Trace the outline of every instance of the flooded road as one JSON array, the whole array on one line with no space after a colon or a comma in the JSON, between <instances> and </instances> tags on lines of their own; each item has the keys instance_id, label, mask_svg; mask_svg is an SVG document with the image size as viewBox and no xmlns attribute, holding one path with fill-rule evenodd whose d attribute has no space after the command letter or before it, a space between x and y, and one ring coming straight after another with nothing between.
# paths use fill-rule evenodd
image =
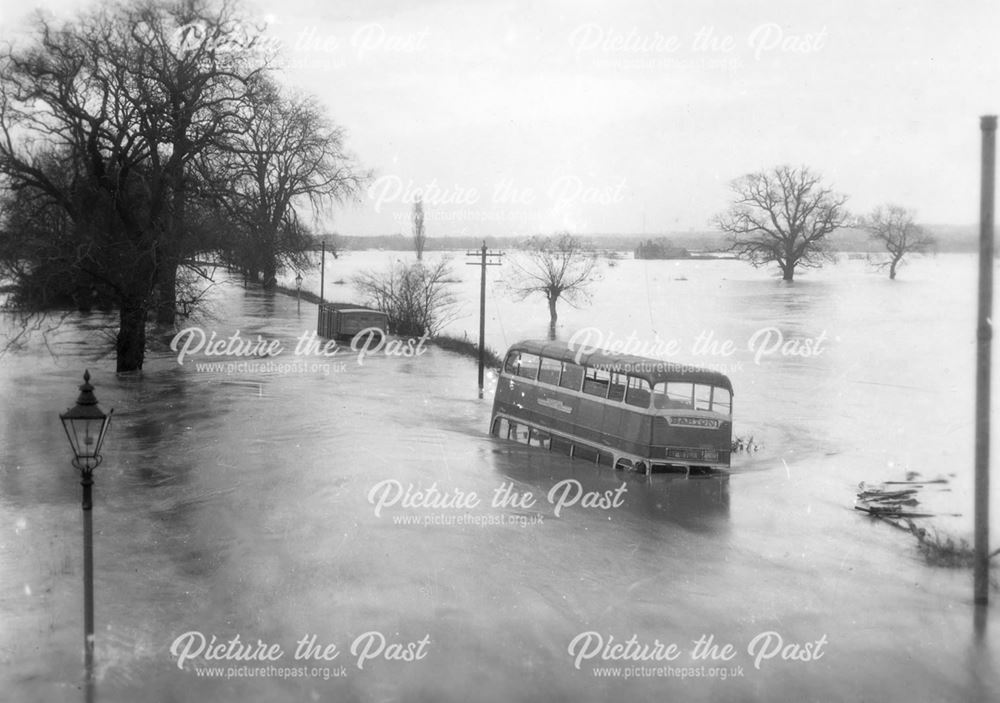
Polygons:
<instances>
[{"instance_id":1,"label":"flooded road","mask_svg":"<svg viewBox=\"0 0 1000 703\"><path fill-rule=\"evenodd\" d=\"M315 306L232 286L220 286L209 316L189 321L207 332L282 340L284 352L231 367L198 365L235 360L193 355L181 365L165 345L150 355L143 374L115 376L111 358L94 359L105 319L70 320L48 338L51 354L39 340L0 361L0 688L15 701L82 701L81 495L57 415L73 402L84 367L90 368L101 406L116 411L94 491L98 701L372 701L405 700L977 701L997 698L1000 619L994 608L984 642L973 637L970 572L928 567L910 536L852 511L858 481L902 480L906 471L949 478L948 490L932 498L963 517L940 522L962 536L970 523L974 282L972 257L941 257L916 263L894 284L848 261L787 287L732 261L624 262L606 270L589 309L561 311L561 337L592 327L608 338L677 342L677 361L723 365L735 387L735 430L764 444L761 452L736 460L730 476L689 480L627 475L487 436L492 394L477 398L475 363L432 347L415 357L294 355L295 342L315 327ZM520 338L545 336L545 301L515 303L493 284L487 342L499 351ZM767 327L785 339L824 340L821 354L762 353ZM478 270L459 265L461 297L474 312ZM357 253L336 266L378 267L385 255ZM475 331L476 319L466 316L449 331ZM326 291L329 298L354 296L347 286Z\"/></svg>"}]
</instances>

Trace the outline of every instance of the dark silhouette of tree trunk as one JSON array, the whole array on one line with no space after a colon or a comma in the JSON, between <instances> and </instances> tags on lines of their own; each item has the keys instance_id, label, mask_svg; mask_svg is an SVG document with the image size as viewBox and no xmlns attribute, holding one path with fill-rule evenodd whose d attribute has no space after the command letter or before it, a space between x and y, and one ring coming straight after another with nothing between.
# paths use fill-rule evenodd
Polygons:
<instances>
[{"instance_id":1,"label":"dark silhouette of tree trunk","mask_svg":"<svg viewBox=\"0 0 1000 703\"><path fill-rule=\"evenodd\" d=\"M782 273L782 280L790 282L793 281L795 265L790 259L786 259L785 263L781 264L780 266Z\"/></svg>"},{"instance_id":2,"label":"dark silhouette of tree trunk","mask_svg":"<svg viewBox=\"0 0 1000 703\"><path fill-rule=\"evenodd\" d=\"M594 253L583 248L578 239L567 233L550 237L534 237L526 243L524 256L511 258L514 273L510 287L516 296L522 300L533 294L542 294L547 300L550 318L549 337L555 339L557 319L557 303L561 299L574 306L590 300L589 288L591 283L599 279L597 268L597 259Z\"/></svg>"},{"instance_id":3,"label":"dark silhouette of tree trunk","mask_svg":"<svg viewBox=\"0 0 1000 703\"><path fill-rule=\"evenodd\" d=\"M926 253L934 248L935 240L926 230L915 223L915 215L913 211L897 205L892 204L878 207L862 220L862 226L869 234L870 239L882 245L889 256L887 260L874 263L877 268L888 268L890 281L896 279L897 269L903 262L904 257L909 254Z\"/></svg>"},{"instance_id":4,"label":"dark silhouette of tree trunk","mask_svg":"<svg viewBox=\"0 0 1000 703\"><path fill-rule=\"evenodd\" d=\"M550 317L549 338L551 340L556 340L556 328L558 316L557 309L557 305L558 297L556 296L549 295L548 300L549 313Z\"/></svg>"},{"instance_id":5,"label":"dark silhouette of tree trunk","mask_svg":"<svg viewBox=\"0 0 1000 703\"><path fill-rule=\"evenodd\" d=\"M728 210L715 219L715 223L729 238L729 250L756 267L773 262L778 264L784 281L792 282L797 267L818 267L832 258L827 248L827 235L844 225L847 215L845 208L846 197L835 193L805 167L795 168L780 166L770 170L749 174L733 182L731 187L736 197Z\"/></svg>"},{"instance_id":6,"label":"dark silhouette of tree trunk","mask_svg":"<svg viewBox=\"0 0 1000 703\"><path fill-rule=\"evenodd\" d=\"M422 200L418 197L415 202L413 208L413 234L414 244L417 260L421 262L426 242L426 236L424 226L424 214Z\"/></svg>"},{"instance_id":7,"label":"dark silhouette of tree trunk","mask_svg":"<svg viewBox=\"0 0 1000 703\"><path fill-rule=\"evenodd\" d=\"M125 294L120 301L120 322L119 329L116 339L116 371L121 372L141 370L143 366L146 342L146 329L147 305L141 293Z\"/></svg>"},{"instance_id":8,"label":"dark silhouette of tree trunk","mask_svg":"<svg viewBox=\"0 0 1000 703\"><path fill-rule=\"evenodd\" d=\"M180 266L180 257L171 243L165 243L160 249L155 281L156 299L156 323L160 325L173 325L175 320L177 305L177 287L178 273Z\"/></svg>"}]
</instances>

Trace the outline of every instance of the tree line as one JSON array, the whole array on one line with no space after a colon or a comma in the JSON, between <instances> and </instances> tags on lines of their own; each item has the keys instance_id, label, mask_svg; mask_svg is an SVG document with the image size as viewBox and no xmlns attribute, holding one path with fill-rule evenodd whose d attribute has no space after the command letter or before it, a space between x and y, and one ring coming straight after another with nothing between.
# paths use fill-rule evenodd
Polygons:
<instances>
[{"instance_id":1,"label":"tree line","mask_svg":"<svg viewBox=\"0 0 1000 703\"><path fill-rule=\"evenodd\" d=\"M27 41L6 46L0 57L0 273L12 288L11 305L26 312L70 305L85 308L95 304L118 309L117 371L141 370L145 354L147 321L170 325L193 280L218 264L234 267L252 279L271 285L282 266L300 266L310 230L301 213L317 213L358 195L369 176L346 151L344 130L332 122L317 99L285 88L277 78L272 45L265 45L240 5L226 0L142 0L130 3L107 2L60 23L38 14Z\"/></svg>"}]
</instances>

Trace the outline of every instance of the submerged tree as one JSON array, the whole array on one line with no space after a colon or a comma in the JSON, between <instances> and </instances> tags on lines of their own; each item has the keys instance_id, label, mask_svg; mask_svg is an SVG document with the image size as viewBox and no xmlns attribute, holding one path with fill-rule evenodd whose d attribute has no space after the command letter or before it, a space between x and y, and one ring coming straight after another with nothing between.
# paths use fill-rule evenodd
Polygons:
<instances>
[{"instance_id":1,"label":"submerged tree","mask_svg":"<svg viewBox=\"0 0 1000 703\"><path fill-rule=\"evenodd\" d=\"M792 281L797 267L818 267L832 258L827 247L827 236L844 225L847 215L845 205L847 198L822 184L820 178L805 167L778 166L770 170L749 174L738 179L731 184L735 199L727 211L716 218L714 223L729 237L729 250L756 267L777 262L784 281Z\"/></svg>"},{"instance_id":2,"label":"submerged tree","mask_svg":"<svg viewBox=\"0 0 1000 703\"><path fill-rule=\"evenodd\" d=\"M417 260L421 262L425 246L426 236L424 226L424 212L421 198L418 196L414 203L412 216L413 224L413 239Z\"/></svg>"},{"instance_id":3,"label":"submerged tree","mask_svg":"<svg viewBox=\"0 0 1000 703\"><path fill-rule=\"evenodd\" d=\"M299 269L307 265L304 254L312 244L306 224L300 220L300 212L309 211L316 217L334 204L354 198L370 175L358 167L346 150L344 130L329 121L318 101L311 97L295 94L286 94L270 81L263 81L240 118L241 130L226 141L223 150L202 161L200 168L225 216L236 226L235 238L225 250L225 258L255 280L259 279L268 287L274 285L277 272L286 265Z\"/></svg>"},{"instance_id":4,"label":"submerged tree","mask_svg":"<svg viewBox=\"0 0 1000 703\"><path fill-rule=\"evenodd\" d=\"M599 279L598 261L594 252L584 248L579 240L568 233L547 237L535 236L527 242L522 256L511 258L514 273L510 287L519 300L523 300L534 294L541 294L546 298L550 316L550 337L554 340L557 320L557 302L561 299L574 306L590 301L590 284Z\"/></svg>"},{"instance_id":5,"label":"submerged tree","mask_svg":"<svg viewBox=\"0 0 1000 703\"><path fill-rule=\"evenodd\" d=\"M338 200L357 187L356 175L342 155L342 133L327 123L315 102L283 97L268 80L268 55L255 50L252 27L242 20L238 4L227 0L140 0L134 3L106 3L59 25L40 16L32 40L0 55L0 184L17 203L0 224L0 256L13 277L13 304L41 308L69 303L83 308L80 291L88 291L91 299L109 300L120 311L116 344L118 372L142 369L148 320L172 324L178 301L178 281L199 270L198 256L222 252L237 258L245 248L261 258L263 269L280 265L287 241L304 248L295 206L321 199ZM26 213L37 213L28 239L20 236Z\"/></svg>"},{"instance_id":6,"label":"submerged tree","mask_svg":"<svg viewBox=\"0 0 1000 703\"><path fill-rule=\"evenodd\" d=\"M173 312L176 270L190 246L184 224L184 175L186 162L212 144L246 91L249 76L259 68L238 69L208 41L181 47L176 43L176 28L197 22L220 34L236 15L228 4L214 10L207 0L190 0L177 4L150 1L132 5L103 5L57 27L39 16L34 40L23 49L9 50L0 60L0 171L12 191L24 191L35 204L62 208L67 224L50 242L65 253L31 262L41 267L64 266L63 275L85 286L110 290L120 311L116 346L118 371L142 369L145 349L145 326L155 296L166 297Z\"/></svg>"},{"instance_id":7,"label":"submerged tree","mask_svg":"<svg viewBox=\"0 0 1000 703\"><path fill-rule=\"evenodd\" d=\"M260 32L242 18L238 5L222 0L183 0L174 4L160 0L140 0L122 13L131 28L126 50L112 57L113 64L127 71L131 90L118 90L115 97L132 105L136 131L149 147L149 168L167 195L157 254L155 320L162 324L172 324L177 306L178 272L194 254L204 249L190 215L193 160L217 153L226 139L243 131L240 115L259 89L270 58L267 52L257 51L253 45Z\"/></svg>"},{"instance_id":8,"label":"submerged tree","mask_svg":"<svg viewBox=\"0 0 1000 703\"><path fill-rule=\"evenodd\" d=\"M878 268L888 268L890 280L895 280L898 266L903 263L903 258L908 254L928 253L934 246L935 240L925 229L915 223L915 212L900 206L891 204L878 207L862 219L861 225L869 234L871 240L880 244L889 255L889 259L875 263Z\"/></svg>"}]
</instances>

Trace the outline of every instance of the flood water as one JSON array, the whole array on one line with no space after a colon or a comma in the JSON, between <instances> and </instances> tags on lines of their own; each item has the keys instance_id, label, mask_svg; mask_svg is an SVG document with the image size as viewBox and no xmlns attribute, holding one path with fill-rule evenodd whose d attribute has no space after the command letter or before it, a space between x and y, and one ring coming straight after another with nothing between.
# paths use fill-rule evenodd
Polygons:
<instances>
[{"instance_id":1,"label":"flood water","mask_svg":"<svg viewBox=\"0 0 1000 703\"><path fill-rule=\"evenodd\" d=\"M973 634L972 572L927 565L911 536L852 510L858 483L903 480L909 470L948 482L931 485L921 497L935 512L956 514L930 523L947 534L968 538L971 532L976 264L973 256L953 255L917 260L894 283L851 260L782 284L738 261L621 261L605 266L589 306L561 308L559 335L565 339L588 327L608 341L628 338L677 352L666 359L714 365L731 375L736 434L753 436L761 449L737 458L729 477L647 479L488 437L493 378L479 400L474 361L428 346L424 354L408 357L294 355L296 340L315 327L316 306L232 284L216 286L207 314L184 323L228 339L235 332L282 342L283 352L263 360L190 355L182 365L165 343L151 353L142 374L114 375L114 359L104 354L108 317L69 318L59 329L0 359L0 698L14 701L82 701L83 656L80 490L57 414L72 404L84 368L89 368L103 409L115 408L103 464L97 471L94 509L97 701L984 701L1000 697L1000 616L989 615L985 639ZM489 272L487 343L500 352L517 339L545 337L548 311L543 299L515 302L494 270ZM328 299L355 299L351 272L385 266L404 252L347 253L326 269ZM198 638L280 646L281 655L270 661L213 661L194 653ZM463 316L448 326L474 338L477 330L478 270L454 256ZM672 661L615 660L615 652L634 651L636 647L677 646ZM619 499L604 506L564 505L576 490ZM258 363L258 367L199 367L205 361ZM778 330L789 353L770 347ZM317 290L318 275L308 274L304 287ZM634 637L633 650L614 650Z\"/></svg>"}]
</instances>

